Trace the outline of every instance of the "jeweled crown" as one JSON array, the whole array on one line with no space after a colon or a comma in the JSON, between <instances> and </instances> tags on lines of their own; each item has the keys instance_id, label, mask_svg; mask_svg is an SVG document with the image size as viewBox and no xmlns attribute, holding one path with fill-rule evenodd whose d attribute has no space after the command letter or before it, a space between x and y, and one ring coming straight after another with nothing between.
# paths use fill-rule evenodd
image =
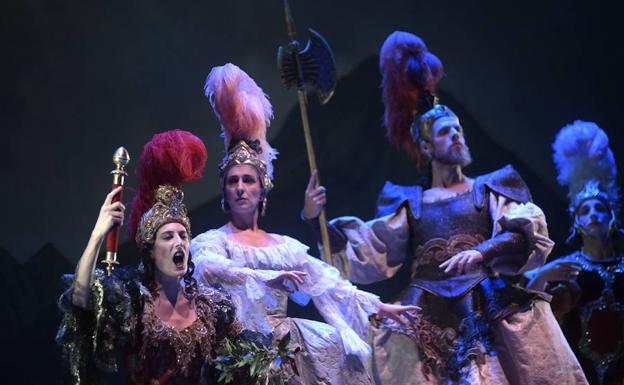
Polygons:
<instances>
[{"instance_id":1,"label":"jeweled crown","mask_svg":"<svg viewBox=\"0 0 624 385\"><path fill-rule=\"evenodd\" d=\"M189 239L191 235L190 221L187 215L187 209L183 202L184 195L181 190L169 185L159 186L155 194L155 202L153 206L142 215L136 236L136 244L142 247L147 244L154 244L156 233L160 227L168 223L176 222L181 224L187 229Z\"/></svg>"},{"instance_id":2,"label":"jeweled crown","mask_svg":"<svg viewBox=\"0 0 624 385\"><path fill-rule=\"evenodd\" d=\"M259 141L249 141L241 140L229 149L228 153L219 166L220 178L223 180L227 171L233 166L245 164L253 166L257 170L263 186L267 192L274 187L267 169L267 165L261 156L262 152Z\"/></svg>"}]
</instances>

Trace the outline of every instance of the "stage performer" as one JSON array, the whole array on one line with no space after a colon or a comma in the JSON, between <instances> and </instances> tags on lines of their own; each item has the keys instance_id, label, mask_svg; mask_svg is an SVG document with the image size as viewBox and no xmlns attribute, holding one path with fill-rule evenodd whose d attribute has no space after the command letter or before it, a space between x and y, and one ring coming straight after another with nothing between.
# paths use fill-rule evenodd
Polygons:
<instances>
[{"instance_id":1,"label":"stage performer","mask_svg":"<svg viewBox=\"0 0 624 385\"><path fill-rule=\"evenodd\" d=\"M354 217L339 217L330 223L332 246L332 263L340 269L343 276L356 283L372 283L393 277L404 265L411 270L411 279L400 295L398 303L421 306L421 316L407 327L388 321L382 323L375 338L372 372L377 384L585 384L586 380L546 302L539 293L523 289L514 284L514 278L532 268L542 265L553 245L549 238L543 213L531 200L529 190L518 173L510 166L473 178L464 175L462 170L472 160L459 119L449 107L437 103L434 92L443 72L441 61L429 51L421 39L410 33L394 32L386 39L380 54L385 123L390 141L406 150L429 180L426 186L401 186L386 182L379 197L377 218L366 222ZM303 215L314 229L318 225L315 219L326 201L325 190L310 183L306 193Z\"/></svg>"},{"instance_id":2,"label":"stage performer","mask_svg":"<svg viewBox=\"0 0 624 385\"><path fill-rule=\"evenodd\" d=\"M158 134L145 145L138 169L139 183L138 192L134 198L129 232L133 235L140 250L141 263L138 268L116 268L110 277L102 269L96 269L97 257L103 240L110 229L123 223L125 207L121 202L110 203L121 188L116 188L106 196L90 238L73 276L65 276L72 286L60 297L59 304L65 314L57 336L75 384L110 384L121 364L125 364L126 383L140 385L208 384L216 383L209 374L215 349L226 339L238 335L239 329L232 303L222 292L197 283L192 275L194 268L189 251L191 232L190 223L180 187L183 182L200 178L207 156L203 141L188 132L176 130ZM118 362L118 357L123 357L125 362Z\"/></svg>"},{"instance_id":3,"label":"stage performer","mask_svg":"<svg viewBox=\"0 0 624 385\"><path fill-rule=\"evenodd\" d=\"M619 207L619 189L616 183L617 169L607 134L593 122L576 121L560 129L553 145L553 157L558 173L558 181L569 188L569 210L572 220L571 235L566 242L579 249L571 254L553 261L539 268L526 273L531 279L527 287L537 290L544 290L553 295L551 307L580 362L591 384L623 384L624 377L624 235L618 227L617 218Z\"/></svg>"},{"instance_id":4,"label":"stage performer","mask_svg":"<svg viewBox=\"0 0 624 385\"><path fill-rule=\"evenodd\" d=\"M206 82L205 92L221 124L225 141L225 156L219 167L223 193L222 208L230 217L228 223L218 229L208 231L194 238L190 246L197 265L195 275L200 282L223 285L229 292L238 309L238 318L244 327L280 338L287 333L291 332L291 343L303 349L295 356L298 373L284 371L282 379L288 384L370 384L370 379L362 362L370 356L370 346L364 341L369 327L369 316L376 313L404 322L401 313L418 309L414 306L385 305L376 296L359 290L341 277L336 269L307 254L308 247L287 236L267 233L259 227L258 218L266 213L268 193L273 186L273 161L277 153L266 140L266 129L272 117L272 108L265 94L245 72L233 64L212 68ZM295 302L304 305L312 300L320 313L329 324L309 320L286 317L288 294Z\"/></svg>"}]
</instances>

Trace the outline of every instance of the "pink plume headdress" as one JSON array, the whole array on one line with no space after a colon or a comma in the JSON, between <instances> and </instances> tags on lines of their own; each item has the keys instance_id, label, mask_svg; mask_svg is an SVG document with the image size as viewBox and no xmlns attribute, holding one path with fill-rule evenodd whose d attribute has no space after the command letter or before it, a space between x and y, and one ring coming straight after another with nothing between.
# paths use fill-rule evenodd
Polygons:
<instances>
[{"instance_id":1,"label":"pink plume headdress","mask_svg":"<svg viewBox=\"0 0 624 385\"><path fill-rule=\"evenodd\" d=\"M616 215L619 208L619 189L616 183L617 169L612 151L609 147L609 137L596 123L577 120L561 129L557 135L553 145L553 159L558 172L558 183L569 188L570 212L574 214L579 205L586 199L595 198L603 200Z\"/></svg>"},{"instance_id":2,"label":"pink plume headdress","mask_svg":"<svg viewBox=\"0 0 624 385\"><path fill-rule=\"evenodd\" d=\"M420 153L418 145L418 138L412 135L411 128L416 116L423 114L432 108L437 102L435 95L435 89L443 74L443 67L441 62L436 56L429 52L423 40L417 36L408 32L394 31L385 41L380 52L380 69L382 76L382 100L385 106L384 121L387 131L388 138L391 143L402 148L420 164ZM416 135L420 134L420 130L416 130Z\"/></svg>"},{"instance_id":3,"label":"pink plume headdress","mask_svg":"<svg viewBox=\"0 0 624 385\"><path fill-rule=\"evenodd\" d=\"M207 159L207 152L203 141L191 133L183 130L171 130L155 135L144 147L137 166L138 188L131 205L132 209L128 222L128 230L130 238L136 240L139 246L146 241L154 240L152 232L175 216L180 223L184 224L190 235L190 222L186 216L186 210L181 202L183 195L180 189L183 183L200 179ZM153 211L159 201L161 205L167 206L170 210L161 209ZM150 216L158 212L159 217L148 220L141 217ZM176 195L177 199L165 199L161 197ZM162 186L168 187L159 194ZM148 223L157 224L145 227Z\"/></svg>"},{"instance_id":4,"label":"pink plume headdress","mask_svg":"<svg viewBox=\"0 0 624 385\"><path fill-rule=\"evenodd\" d=\"M204 89L207 96L221 124L222 136L224 138L226 155L219 167L222 178L231 166L238 164L249 164L254 166L258 171L264 187L268 190L272 188L273 170L272 161L277 157L277 151L269 145L266 139L266 131L272 118L272 107L267 97L250 76L234 64L229 63L222 66L214 67L208 75Z\"/></svg>"}]
</instances>

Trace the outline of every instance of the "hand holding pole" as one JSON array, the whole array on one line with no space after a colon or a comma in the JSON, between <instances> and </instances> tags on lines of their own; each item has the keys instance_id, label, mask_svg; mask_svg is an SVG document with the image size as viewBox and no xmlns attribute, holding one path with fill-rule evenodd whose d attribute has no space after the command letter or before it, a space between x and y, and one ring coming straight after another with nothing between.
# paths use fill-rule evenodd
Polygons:
<instances>
[{"instance_id":1,"label":"hand holding pole","mask_svg":"<svg viewBox=\"0 0 624 385\"><path fill-rule=\"evenodd\" d=\"M111 171L113 179L111 191L122 185L122 190L114 196L111 203L117 202L122 200L123 192L123 187L127 174L123 168L130 162L130 157L127 151L124 147L119 147L113 155L113 162L115 165L115 169ZM101 262L105 264L107 273L110 276L115 265L119 264L117 261L117 256L119 236L119 225L115 225L109 232L106 239L106 257Z\"/></svg>"},{"instance_id":2,"label":"hand holding pole","mask_svg":"<svg viewBox=\"0 0 624 385\"><path fill-rule=\"evenodd\" d=\"M321 104L327 103L332 96L336 85L335 64L332 51L324 38L314 30L309 29L310 38L305 47L301 49L301 45L296 39L293 18L287 0L284 0L287 30L289 37L289 43L287 48L279 47L278 52L278 68L282 80L287 89L293 86L297 88L298 99L303 126L310 171L311 174L318 169L314 153L308 118L306 86L312 87L318 96ZM331 255L326 215L324 208L319 216L324 261L330 263ZM316 177L316 188L320 183L320 178Z\"/></svg>"}]
</instances>

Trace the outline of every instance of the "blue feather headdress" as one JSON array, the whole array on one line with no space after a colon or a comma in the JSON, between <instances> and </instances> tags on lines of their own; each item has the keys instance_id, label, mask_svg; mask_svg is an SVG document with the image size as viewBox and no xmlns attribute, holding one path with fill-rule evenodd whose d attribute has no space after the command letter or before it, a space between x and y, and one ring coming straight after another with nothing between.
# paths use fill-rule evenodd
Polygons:
<instances>
[{"instance_id":1,"label":"blue feather headdress","mask_svg":"<svg viewBox=\"0 0 624 385\"><path fill-rule=\"evenodd\" d=\"M593 198L602 200L607 204L616 217L619 210L619 188L616 183L617 169L612 151L609 147L609 137L596 123L577 120L561 129L558 133L553 144L553 159L558 172L558 183L569 188L568 197L570 201L569 210L573 216L578 207L584 200Z\"/></svg>"}]
</instances>

